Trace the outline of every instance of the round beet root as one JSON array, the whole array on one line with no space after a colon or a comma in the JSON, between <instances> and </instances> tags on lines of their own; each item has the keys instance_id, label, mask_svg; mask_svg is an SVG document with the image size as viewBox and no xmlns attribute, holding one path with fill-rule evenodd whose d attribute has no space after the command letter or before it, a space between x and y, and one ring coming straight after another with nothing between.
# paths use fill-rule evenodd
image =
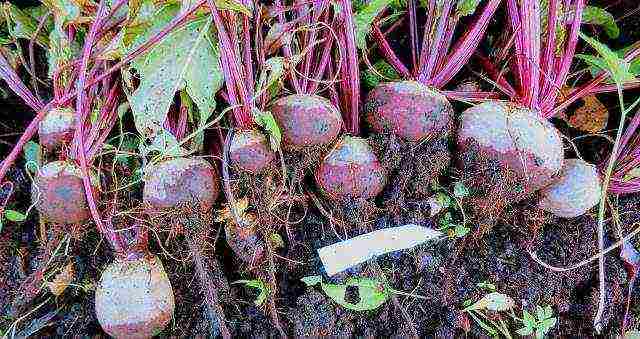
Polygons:
<instances>
[{"instance_id":1,"label":"round beet root","mask_svg":"<svg viewBox=\"0 0 640 339\"><path fill-rule=\"evenodd\" d=\"M118 259L106 267L102 273L100 282L95 292L95 310L97 318L104 331L114 338L149 338L156 335L163 330L173 316L175 306L174 296L170 282L159 258L154 255L148 254L135 259Z\"/></svg>"},{"instance_id":2,"label":"round beet root","mask_svg":"<svg viewBox=\"0 0 640 339\"><path fill-rule=\"evenodd\" d=\"M219 194L218 176L214 168L202 158L192 157L188 158L175 158L164 161L152 167L145 177L145 183L143 193L143 201L153 208L162 209L190 206L205 210L209 210L213 205Z\"/></svg>"},{"instance_id":3,"label":"round beet root","mask_svg":"<svg viewBox=\"0 0 640 339\"><path fill-rule=\"evenodd\" d=\"M565 218L572 218L582 215L595 206L600 201L602 189L601 184L601 180L596 167L580 159L570 159L565 161L563 168L558 179L552 184L541 190L540 208L557 216Z\"/></svg>"},{"instance_id":4,"label":"round beet root","mask_svg":"<svg viewBox=\"0 0 640 339\"><path fill-rule=\"evenodd\" d=\"M86 198L82 174L79 167L72 162L56 161L47 164L40 168L32 186L32 200L36 202L36 207L39 212L42 219L50 222L62 224L76 224L86 221L90 216L90 212ZM90 173L92 186L97 190L99 186L99 179L95 173Z\"/></svg>"},{"instance_id":5,"label":"round beet root","mask_svg":"<svg viewBox=\"0 0 640 339\"><path fill-rule=\"evenodd\" d=\"M68 142L72 139L75 128L75 111L68 108L55 108L48 112L44 119L40 123L38 129L40 144L46 149L50 151L55 149Z\"/></svg>"},{"instance_id":6,"label":"round beet root","mask_svg":"<svg viewBox=\"0 0 640 339\"><path fill-rule=\"evenodd\" d=\"M386 182L386 174L369 144L366 140L358 137L344 136L324 159L316 173L316 180L321 189L332 198L338 200L343 200L349 198L369 199L375 196L382 191Z\"/></svg>"},{"instance_id":7,"label":"round beet root","mask_svg":"<svg viewBox=\"0 0 640 339\"><path fill-rule=\"evenodd\" d=\"M375 132L390 132L408 141L414 142L437 139L448 135L452 127L453 109L446 97L437 91L415 81L401 81L380 84L370 92L367 98L364 110L366 120Z\"/></svg>"},{"instance_id":8,"label":"round beet root","mask_svg":"<svg viewBox=\"0 0 640 339\"><path fill-rule=\"evenodd\" d=\"M480 183L488 191L499 188L509 192L506 196L509 203L516 202L550 183L551 179L558 175L562 167L564 155L563 146L559 132L550 122L537 116L536 112L501 102L486 102L470 108L463 112L457 140L457 145L461 155L463 169L465 173L475 173L482 167L488 168L488 172L471 179ZM498 172L499 181L489 180ZM478 165L482 161L486 165Z\"/></svg>"},{"instance_id":9,"label":"round beet root","mask_svg":"<svg viewBox=\"0 0 640 339\"><path fill-rule=\"evenodd\" d=\"M271 111L277 121L282 133L284 149L299 150L305 147L314 146L322 146L327 145L334 141L338 135L342 127L342 118L337 108L328 100L319 96L314 95L294 94L278 99L271 107Z\"/></svg>"},{"instance_id":10,"label":"round beet root","mask_svg":"<svg viewBox=\"0 0 640 339\"><path fill-rule=\"evenodd\" d=\"M252 173L257 173L264 169L276 157L267 140L263 134L255 130L243 130L235 133L232 139L229 151L231 165Z\"/></svg>"}]
</instances>

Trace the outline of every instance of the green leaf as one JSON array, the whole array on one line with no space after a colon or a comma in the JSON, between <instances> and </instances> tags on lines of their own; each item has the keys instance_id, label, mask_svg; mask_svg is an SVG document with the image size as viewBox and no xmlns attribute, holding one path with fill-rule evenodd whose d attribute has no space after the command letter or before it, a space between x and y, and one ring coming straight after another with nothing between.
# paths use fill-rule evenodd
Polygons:
<instances>
[{"instance_id":1,"label":"green leaf","mask_svg":"<svg viewBox=\"0 0 640 339\"><path fill-rule=\"evenodd\" d=\"M41 146L37 143L33 141L29 141L23 146L23 150L26 163L33 163L39 167L43 164L42 154L42 150Z\"/></svg>"},{"instance_id":2,"label":"green leaf","mask_svg":"<svg viewBox=\"0 0 640 339\"><path fill-rule=\"evenodd\" d=\"M269 237L269 239L274 248L284 248L285 246L285 244L283 238L277 233L272 233Z\"/></svg>"},{"instance_id":3,"label":"green leaf","mask_svg":"<svg viewBox=\"0 0 640 339\"><path fill-rule=\"evenodd\" d=\"M386 82L392 80L396 80L400 78L399 74L396 71L393 67L385 61L381 59L376 62L372 65L374 69L367 69L362 72L362 80L368 87L373 88L382 82Z\"/></svg>"},{"instance_id":4,"label":"green leaf","mask_svg":"<svg viewBox=\"0 0 640 339\"><path fill-rule=\"evenodd\" d=\"M536 319L535 318L531 313L526 310L523 310L523 320L522 318L523 324L527 327L534 327L536 323Z\"/></svg>"},{"instance_id":5,"label":"green leaf","mask_svg":"<svg viewBox=\"0 0 640 339\"><path fill-rule=\"evenodd\" d=\"M515 332L521 336L528 336L532 334L533 334L533 328L528 327L524 327L518 330Z\"/></svg>"},{"instance_id":6,"label":"green leaf","mask_svg":"<svg viewBox=\"0 0 640 339\"><path fill-rule=\"evenodd\" d=\"M366 47L366 38L370 31L373 21L379 13L387 7L394 0L372 0L357 11L354 15L354 21L356 37L356 43L358 48L363 49Z\"/></svg>"},{"instance_id":7,"label":"green leaf","mask_svg":"<svg viewBox=\"0 0 640 339\"><path fill-rule=\"evenodd\" d=\"M28 12L22 10L9 2L7 2L0 5L0 7L5 17L10 22L7 22L9 34L16 39L32 39L35 35L39 23L36 17L29 15ZM46 34L47 30L46 29L41 31L36 40L41 46L47 46L49 42ZM44 6L37 6L42 8ZM45 29L47 26L45 23Z\"/></svg>"},{"instance_id":8,"label":"green leaf","mask_svg":"<svg viewBox=\"0 0 640 339\"><path fill-rule=\"evenodd\" d=\"M640 331L636 330L628 330L624 335L624 339L640 339Z\"/></svg>"},{"instance_id":9,"label":"green leaf","mask_svg":"<svg viewBox=\"0 0 640 339\"><path fill-rule=\"evenodd\" d=\"M47 51L48 61L48 74L51 78L55 71L63 66L80 55L81 47L77 41L70 41L62 26L56 25L49 35L49 47Z\"/></svg>"},{"instance_id":10,"label":"green leaf","mask_svg":"<svg viewBox=\"0 0 640 339\"><path fill-rule=\"evenodd\" d=\"M71 23L76 23L80 21L82 15L80 6L74 1L70 0L42 0L42 3L52 12L54 17L55 25L61 28Z\"/></svg>"},{"instance_id":11,"label":"green leaf","mask_svg":"<svg viewBox=\"0 0 640 339\"><path fill-rule=\"evenodd\" d=\"M594 6L586 6L583 11L582 18L582 23L602 26L609 38L614 39L618 38L620 31L616 23L614 16L608 12L604 9Z\"/></svg>"},{"instance_id":12,"label":"green leaf","mask_svg":"<svg viewBox=\"0 0 640 339\"><path fill-rule=\"evenodd\" d=\"M232 0L215 0L215 5L220 9L224 10L228 10L238 12L246 15L250 17L252 17L252 9L249 8L243 5L240 1Z\"/></svg>"},{"instance_id":13,"label":"green leaf","mask_svg":"<svg viewBox=\"0 0 640 339\"><path fill-rule=\"evenodd\" d=\"M553 315L553 311L551 307L552 306L547 305L544 309L544 319L551 318Z\"/></svg>"},{"instance_id":14,"label":"green leaf","mask_svg":"<svg viewBox=\"0 0 640 339\"><path fill-rule=\"evenodd\" d=\"M494 284L486 282L481 282L476 285L479 287L487 290L494 291L496 290L496 286Z\"/></svg>"},{"instance_id":15,"label":"green leaf","mask_svg":"<svg viewBox=\"0 0 640 339\"><path fill-rule=\"evenodd\" d=\"M150 138L157 134L162 133L163 125L176 92L184 88L198 108L200 115L198 123L199 128L203 127L215 108L215 93L222 87L223 79L218 61L219 56L209 32L210 20L205 17L191 22L175 30L146 54L134 60L131 67L137 71L140 77L140 84L130 97L131 108L133 113L136 127L141 134ZM163 6L154 16L153 25L142 34L138 35L135 40L132 48L147 40L152 34L164 28L174 17L179 11L179 6Z\"/></svg>"},{"instance_id":16,"label":"green leaf","mask_svg":"<svg viewBox=\"0 0 640 339\"><path fill-rule=\"evenodd\" d=\"M456 10L457 14L461 16L468 16L473 14L476 10L480 2L480 0L458 0Z\"/></svg>"},{"instance_id":17,"label":"green leaf","mask_svg":"<svg viewBox=\"0 0 640 339\"><path fill-rule=\"evenodd\" d=\"M286 59L282 57L273 57L268 59L267 59L263 65L259 78L257 82L256 91L257 95L262 95L263 91L268 91L270 99L278 95L283 85L283 81L285 70Z\"/></svg>"},{"instance_id":18,"label":"green leaf","mask_svg":"<svg viewBox=\"0 0 640 339\"><path fill-rule=\"evenodd\" d=\"M21 222L25 221L27 216L24 214L20 212L13 210L8 210L8 209L4 211L4 215L7 219L7 220L15 222Z\"/></svg>"},{"instance_id":19,"label":"green leaf","mask_svg":"<svg viewBox=\"0 0 640 339\"><path fill-rule=\"evenodd\" d=\"M275 151L279 150L282 138L281 131L276 121L271 112L263 112L255 110L253 115L255 123L265 129L270 136L270 140L271 148Z\"/></svg>"},{"instance_id":20,"label":"green leaf","mask_svg":"<svg viewBox=\"0 0 640 339\"><path fill-rule=\"evenodd\" d=\"M459 198L463 198L469 196L469 189L465 186L466 185L462 182L459 181L454 184L454 188L453 192L455 197Z\"/></svg>"},{"instance_id":21,"label":"green leaf","mask_svg":"<svg viewBox=\"0 0 640 339\"><path fill-rule=\"evenodd\" d=\"M467 227L459 224L455 226L454 232L456 237L460 238L465 236L470 232L470 228Z\"/></svg>"},{"instance_id":22,"label":"green leaf","mask_svg":"<svg viewBox=\"0 0 640 339\"><path fill-rule=\"evenodd\" d=\"M540 329L545 333L549 331L550 329L554 327L557 321L557 318L549 318L541 321Z\"/></svg>"},{"instance_id":23,"label":"green leaf","mask_svg":"<svg viewBox=\"0 0 640 339\"><path fill-rule=\"evenodd\" d=\"M635 79L633 74L630 73L630 64L620 57L605 45L594 39L585 35L580 32L580 37L593 47L603 60L606 66L605 70L610 74L616 84L621 87L623 83L630 81Z\"/></svg>"},{"instance_id":24,"label":"green leaf","mask_svg":"<svg viewBox=\"0 0 640 339\"><path fill-rule=\"evenodd\" d=\"M340 284L328 284L322 283L321 286L326 295L330 297L336 303L348 309L356 311L366 311L376 309L386 302L390 295L389 289L381 282L375 279L367 278L351 278L344 285ZM348 286L353 286L358 288L359 302L355 304L349 302L345 300L345 296Z\"/></svg>"},{"instance_id":25,"label":"green leaf","mask_svg":"<svg viewBox=\"0 0 640 339\"><path fill-rule=\"evenodd\" d=\"M504 294L497 292L493 292L486 295L481 299L475 303L468 307L463 311L476 310L505 311L513 308L515 302L510 297Z\"/></svg>"},{"instance_id":26,"label":"green leaf","mask_svg":"<svg viewBox=\"0 0 640 339\"><path fill-rule=\"evenodd\" d=\"M261 280L239 280L232 283L233 284L243 284L248 287L259 289L259 293L254 302L255 305L259 306L263 304L266 300L269 294L269 288L267 284Z\"/></svg>"},{"instance_id":27,"label":"green leaf","mask_svg":"<svg viewBox=\"0 0 640 339\"><path fill-rule=\"evenodd\" d=\"M316 285L322 283L322 276L318 275L313 275L315 276L309 276L301 278L300 280L304 282L307 286L311 287Z\"/></svg>"}]
</instances>

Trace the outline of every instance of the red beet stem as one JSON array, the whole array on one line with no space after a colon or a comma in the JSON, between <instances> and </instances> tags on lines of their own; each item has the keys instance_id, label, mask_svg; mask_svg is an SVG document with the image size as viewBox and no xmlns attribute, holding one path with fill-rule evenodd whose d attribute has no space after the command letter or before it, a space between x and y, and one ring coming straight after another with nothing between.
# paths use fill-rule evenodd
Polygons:
<instances>
[{"instance_id":1,"label":"red beet stem","mask_svg":"<svg viewBox=\"0 0 640 339\"><path fill-rule=\"evenodd\" d=\"M350 0L342 0L343 17L345 22L344 39L346 43L346 59L343 64L346 69L347 81L342 82L342 95L345 100L346 107L344 114L349 118L344 120L347 124L347 129L350 134L355 135L359 135L359 118L360 88L359 65L355 40L353 14Z\"/></svg>"}]
</instances>

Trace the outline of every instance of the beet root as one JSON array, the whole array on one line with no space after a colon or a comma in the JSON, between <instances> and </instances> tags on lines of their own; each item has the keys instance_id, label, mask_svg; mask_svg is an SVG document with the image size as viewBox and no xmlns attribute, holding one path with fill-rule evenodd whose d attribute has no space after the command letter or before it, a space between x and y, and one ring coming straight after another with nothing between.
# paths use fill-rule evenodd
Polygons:
<instances>
[{"instance_id":1,"label":"beet root","mask_svg":"<svg viewBox=\"0 0 640 339\"><path fill-rule=\"evenodd\" d=\"M562 167L564 152L560 135L556 128L548 121L538 117L534 111L528 109L515 107L509 104L500 102L486 102L463 111L457 139L457 145L461 155L462 170L466 173L474 173L475 177L470 180L479 184L483 191L488 191L492 185L499 185L510 192L506 197L510 203L517 202L550 183L552 178L558 175ZM484 161L492 174L478 175L479 161ZM497 180L489 180L493 174ZM507 183L514 186L505 187Z\"/></svg>"},{"instance_id":2,"label":"beet root","mask_svg":"<svg viewBox=\"0 0 640 339\"><path fill-rule=\"evenodd\" d=\"M72 162L62 161L55 161L47 164L40 168L32 186L32 200L34 201L42 219L51 222L61 224L77 224L85 221L90 218L90 213L83 183L83 177L79 167ZM99 178L95 173L90 174L93 187L97 190L99 186Z\"/></svg>"},{"instance_id":3,"label":"beet root","mask_svg":"<svg viewBox=\"0 0 640 339\"><path fill-rule=\"evenodd\" d=\"M220 192L217 172L208 162L201 158L175 158L164 161L152 167L145 177L145 183L143 193L143 201L154 209L162 209L179 208L187 206L195 207L204 210L208 210L212 207Z\"/></svg>"},{"instance_id":4,"label":"beet root","mask_svg":"<svg viewBox=\"0 0 640 339\"><path fill-rule=\"evenodd\" d=\"M95 310L97 318L104 331L113 337L120 338L147 338L157 335L168 323L172 317L175 307L174 296L170 281L159 258L155 255L147 254L134 259L117 259L102 272L101 279L95 293Z\"/></svg>"},{"instance_id":5,"label":"beet root","mask_svg":"<svg viewBox=\"0 0 640 339\"><path fill-rule=\"evenodd\" d=\"M263 134L255 130L243 130L235 133L231 142L229 150L231 165L251 173L256 173L266 168L275 157L275 154L272 150L267 140Z\"/></svg>"},{"instance_id":6,"label":"beet root","mask_svg":"<svg viewBox=\"0 0 640 339\"><path fill-rule=\"evenodd\" d=\"M45 118L40 123L38 127L38 132L40 143L46 150L50 151L54 150L71 141L75 128L75 111L68 108L54 108L46 114Z\"/></svg>"},{"instance_id":7,"label":"beet root","mask_svg":"<svg viewBox=\"0 0 640 339\"><path fill-rule=\"evenodd\" d=\"M336 139L342 127L342 118L337 108L328 100L319 96L314 95L294 94L278 99L271 107L271 111L281 130L283 139L282 142L283 149L288 150L300 150L306 147L319 146L326 146Z\"/></svg>"},{"instance_id":8,"label":"beet root","mask_svg":"<svg viewBox=\"0 0 640 339\"><path fill-rule=\"evenodd\" d=\"M369 93L364 108L366 120L374 131L392 133L408 141L415 142L435 139L448 136L453 125L453 109L446 97L437 91L415 81L400 81L380 84Z\"/></svg>"},{"instance_id":9,"label":"beet root","mask_svg":"<svg viewBox=\"0 0 640 339\"><path fill-rule=\"evenodd\" d=\"M582 215L592 208L597 205L600 200L602 190L600 177L596 167L580 159L570 159L565 161L563 168L558 179L552 184L541 190L541 199L539 203L540 208L557 216L565 218L572 218Z\"/></svg>"},{"instance_id":10,"label":"beet root","mask_svg":"<svg viewBox=\"0 0 640 339\"><path fill-rule=\"evenodd\" d=\"M371 147L366 140L358 137L344 136L323 160L316 173L316 180L321 189L334 200L357 199L368 199L374 197L382 191L386 182L386 174Z\"/></svg>"}]
</instances>

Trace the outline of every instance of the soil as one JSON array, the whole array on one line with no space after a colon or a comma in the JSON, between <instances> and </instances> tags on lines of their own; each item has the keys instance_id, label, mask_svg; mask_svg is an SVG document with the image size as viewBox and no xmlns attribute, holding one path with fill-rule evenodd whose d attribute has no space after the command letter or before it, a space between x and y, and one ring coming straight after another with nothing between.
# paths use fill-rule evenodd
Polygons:
<instances>
[{"instance_id":1,"label":"soil","mask_svg":"<svg viewBox=\"0 0 640 339\"><path fill-rule=\"evenodd\" d=\"M388 159L381 160L394 176L383 195L376 201L375 218L367 223L349 223L349 228L334 224L326 214L339 209L348 220L350 206L332 206L321 211L309 196L299 197L289 217L289 229L270 218L270 230L282 238L284 247L274 249L272 266L266 261L255 267L242 260L227 243L222 225L213 221L204 225L196 239L210 243L202 252L229 330L233 337L277 337L281 334L274 324L274 310L287 336L392 337L491 337L463 310L468 300L475 302L494 290L509 296L515 301L514 313L521 317L523 308L532 312L537 305L550 305L559 321L548 334L553 337L595 337L592 322L598 304L598 279L597 260L577 269L562 273L545 268L534 260L531 253L551 266L568 267L598 254L595 211L575 219L556 218L537 210L535 196L506 208L493 227L480 236L473 232L461 238L451 237L404 251L386 255L332 277L325 275L315 249L368 231L410 223L438 228L438 217L432 218L424 202L433 192L428 184L436 178L447 188L458 174L449 166L449 144L437 142L435 146L410 147L387 136L371 136L377 150L387 150ZM25 281L48 258L41 234L49 234L50 251L52 236L65 234L48 225L43 233L35 212L24 223L5 222L0 235L0 332L15 327L16 336L54 337L106 337L93 312L94 292L102 271L113 258L113 253L91 224L74 226L75 235L58 250L42 279L52 282L58 270L71 263L75 267L68 288L59 296L52 295L47 287L35 288L34 296L17 307L15 301L24 298ZM174 290L176 303L175 316L160 336L175 337L211 337L220 335L220 326L204 299L190 244L181 233L170 227L159 227L150 237L150 250L161 258ZM299 279L321 274L325 282L344 283L349 277L362 276L385 280L392 288L412 295L396 295L374 311L355 312L337 305L317 287L308 287ZM620 333L630 281L617 249L605 256L606 295L602 337L613 337ZM32 115L15 97L8 93L0 104L11 109L0 111L0 155L6 155ZM629 234L640 220L640 195L630 195L613 201L620 214L620 223L606 222L606 247L617 242L622 234ZM7 176L15 184L8 208L24 211L30 206L30 179L20 159ZM609 151L606 141L594 139L576 144L587 161L601 161ZM254 304L260 290L233 282L269 276L277 281L264 304ZM640 39L639 20L634 16L619 21L625 42ZM640 294L632 291L628 328L640 328ZM244 181L233 188L240 193L258 187L258 195L272 192L257 181ZM634 1L609 1L613 13L627 13L637 6ZM514 334L522 326L505 313L502 317ZM573 138L578 133L560 121L554 121L563 133ZM142 197L139 190L126 197L132 207ZM297 180L307 190L315 191L310 180ZM0 187L0 202L8 194L8 187ZM615 108L615 100L603 95L604 102ZM330 206L331 202L318 195L321 206ZM359 300L358 292L350 291L349 299ZM313 160L307 156L304 167ZM617 119L612 113L611 127ZM640 241L631 241L639 249ZM434 155L438 161L427 162Z\"/></svg>"}]
</instances>

